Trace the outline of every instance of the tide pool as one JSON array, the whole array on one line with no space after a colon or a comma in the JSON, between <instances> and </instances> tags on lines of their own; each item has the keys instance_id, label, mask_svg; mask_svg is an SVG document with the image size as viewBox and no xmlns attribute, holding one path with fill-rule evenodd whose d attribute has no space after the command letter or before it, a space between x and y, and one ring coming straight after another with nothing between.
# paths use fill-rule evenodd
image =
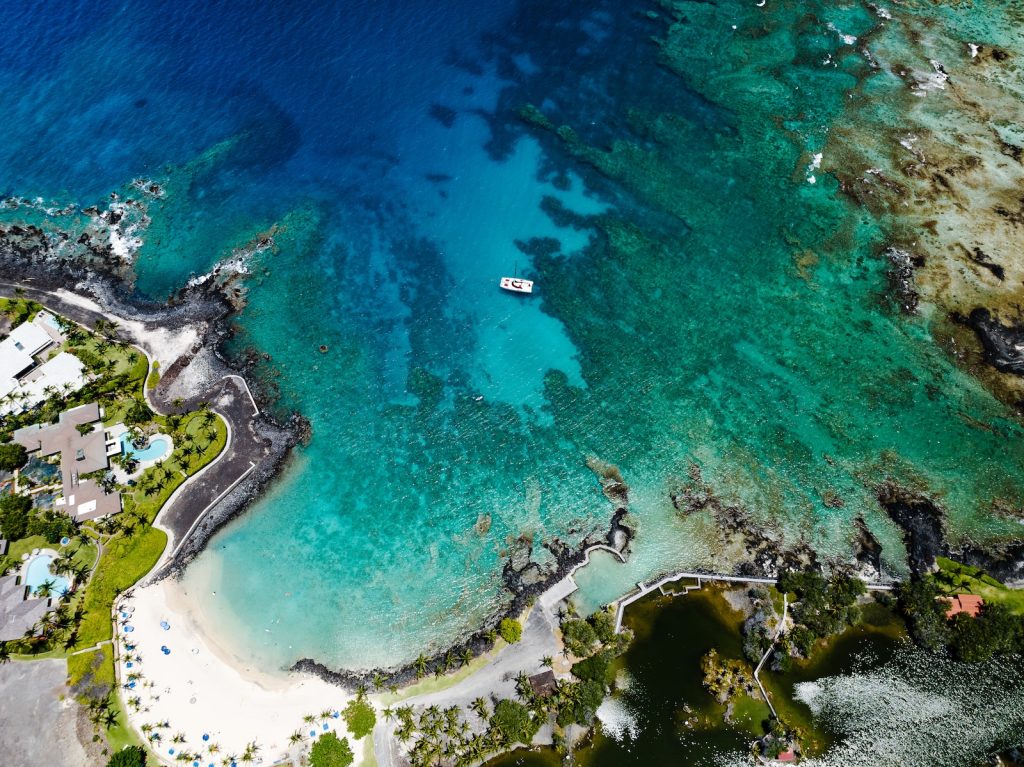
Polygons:
<instances>
[{"instance_id":1,"label":"tide pool","mask_svg":"<svg viewBox=\"0 0 1024 767\"><path fill-rule=\"evenodd\" d=\"M228 351L268 353L256 374L281 414L297 409L311 421L314 436L255 507L215 536L181 581L216 633L236 654L275 669L307 656L348 669L392 665L441 649L508 603L499 576L512 548L532 543L534 560L551 561L544 541L577 542L607 527L612 510L588 464L595 459L620 467L639 531L626 567L600 557L580 575L579 606L589 610L662 570L680 567L730 568L741 553L727 549L709 514L682 515L671 500L692 471L776 538L840 562L849 558L858 517L882 544L885 573L906 573L903 541L876 501L876 485L888 477L938 498L955 541L990 541L1020 529L993 509L1021 505L1021 428L1013 413L958 367L933 337L933 314L902 317L889 297L883 247L891 222L853 204L830 175L812 167L828 136L856 124L850 93L869 92L899 124L905 85L858 53L846 37L868 37L884 20L869 4L805 2L787 6L732 2L683 8L648 2L507 2L481 4L376 2L249 8L230 3L110 6L76 3L61 33L46 29L48 13L14 15L8 35L48 49L33 66L7 51L0 60L0 105L14 116L0 164L10 194L87 205L143 176L160 182L163 195L148 200L135 269L138 292L159 298L265 233L275 246L248 261L247 298ZM537 282L532 297L502 293L497 279L516 272ZM3 214L60 223L40 208Z\"/></svg>"}]
</instances>

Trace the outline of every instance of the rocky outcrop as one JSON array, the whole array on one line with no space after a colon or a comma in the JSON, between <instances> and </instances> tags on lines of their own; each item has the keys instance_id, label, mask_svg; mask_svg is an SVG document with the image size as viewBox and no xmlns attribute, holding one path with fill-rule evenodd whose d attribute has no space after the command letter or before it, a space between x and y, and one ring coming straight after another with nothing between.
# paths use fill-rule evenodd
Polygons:
<instances>
[{"instance_id":1,"label":"rocky outcrop","mask_svg":"<svg viewBox=\"0 0 1024 767\"><path fill-rule=\"evenodd\" d=\"M1010 325L1005 325L995 318L989 310L984 308L975 308L965 321L975 331L984 349L986 360L998 370L1020 376L1024 376L1024 325L1018 321Z\"/></svg>"},{"instance_id":2,"label":"rocky outcrop","mask_svg":"<svg viewBox=\"0 0 1024 767\"><path fill-rule=\"evenodd\" d=\"M220 351L230 334L229 321L238 304L240 270L217 268L204 278L195 278L167 302L146 301L130 291L120 262L98 257L94 252L72 254L52 243L62 241L60 233L47 235L35 227L0 227L0 290L11 296L17 291L90 328L101 318L120 319L119 337L152 353L151 333L195 338L166 368L158 387L148 393L152 406L164 413L183 407L196 408L203 401L216 403L235 376L244 377L246 369ZM223 495L214 474L208 472L185 486L172 507L163 508L158 524L166 524L173 534L176 551L170 565L149 577L153 579L177 573L225 522L243 511L277 474L293 446L308 436L308 422L295 413L283 424L265 412L255 415L246 394L235 396L237 407L219 407L234 435L231 454L216 464L216 472L231 474L220 485L231 485L231 491ZM251 462L257 466L240 483L234 481ZM258 400L261 391L255 386L252 392ZM253 247L268 247L263 240ZM200 524L192 525L205 513Z\"/></svg>"},{"instance_id":3,"label":"rocky outcrop","mask_svg":"<svg viewBox=\"0 0 1024 767\"><path fill-rule=\"evenodd\" d=\"M913 573L925 573L935 566L935 557L944 552L945 530L944 514L939 506L925 495L901 486L892 481L885 481L878 488L878 501L890 517L902 530L908 553L908 563Z\"/></svg>"}]
</instances>

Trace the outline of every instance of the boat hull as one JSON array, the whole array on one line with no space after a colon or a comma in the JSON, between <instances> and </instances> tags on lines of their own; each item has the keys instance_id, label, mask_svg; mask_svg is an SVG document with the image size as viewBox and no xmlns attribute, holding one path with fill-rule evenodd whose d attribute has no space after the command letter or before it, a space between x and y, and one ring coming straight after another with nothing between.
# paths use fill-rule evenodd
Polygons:
<instances>
[{"instance_id":1,"label":"boat hull","mask_svg":"<svg viewBox=\"0 0 1024 767\"><path fill-rule=\"evenodd\" d=\"M524 293L528 294L533 292L533 281L511 277L502 277L500 281L499 286L503 289L511 292Z\"/></svg>"}]
</instances>

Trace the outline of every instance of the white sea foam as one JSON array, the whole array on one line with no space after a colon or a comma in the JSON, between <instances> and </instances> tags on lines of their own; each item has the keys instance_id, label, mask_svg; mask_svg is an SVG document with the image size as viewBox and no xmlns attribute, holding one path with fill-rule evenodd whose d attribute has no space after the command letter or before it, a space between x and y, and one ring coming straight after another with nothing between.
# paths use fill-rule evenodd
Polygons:
<instances>
[{"instance_id":1,"label":"white sea foam","mask_svg":"<svg viewBox=\"0 0 1024 767\"><path fill-rule=\"evenodd\" d=\"M821 152L813 154L811 163L808 165L807 174L808 172L807 179L808 183L815 184L816 180L815 172L820 168L823 157Z\"/></svg>"},{"instance_id":2,"label":"white sea foam","mask_svg":"<svg viewBox=\"0 0 1024 767\"><path fill-rule=\"evenodd\" d=\"M827 25L828 29L836 34L843 43L850 46L854 45L857 41L857 37L854 35L846 34L842 32L830 21Z\"/></svg>"},{"instance_id":3,"label":"white sea foam","mask_svg":"<svg viewBox=\"0 0 1024 767\"><path fill-rule=\"evenodd\" d=\"M926 72L914 71L913 76L917 83L914 89L915 95L924 96L930 91L939 90L944 90L949 77L941 63L932 58L929 62L933 68L933 72Z\"/></svg>"},{"instance_id":4,"label":"white sea foam","mask_svg":"<svg viewBox=\"0 0 1024 767\"><path fill-rule=\"evenodd\" d=\"M1008 747L1024 729L1024 671L1016 657L971 665L960 664L913 649L903 649L889 664L871 671L827 678L797 685L794 695L812 711L816 719L843 734L842 741L820 757L802 761L812 767L855 767L884 764L895 765L929 765L936 767L980 763L992 748Z\"/></svg>"},{"instance_id":5,"label":"white sea foam","mask_svg":"<svg viewBox=\"0 0 1024 767\"><path fill-rule=\"evenodd\" d=\"M601 724L602 730L605 734L617 741L621 741L625 738L636 739L639 729L635 715L631 712L620 698L614 696L605 699L597 710L596 714Z\"/></svg>"}]
</instances>

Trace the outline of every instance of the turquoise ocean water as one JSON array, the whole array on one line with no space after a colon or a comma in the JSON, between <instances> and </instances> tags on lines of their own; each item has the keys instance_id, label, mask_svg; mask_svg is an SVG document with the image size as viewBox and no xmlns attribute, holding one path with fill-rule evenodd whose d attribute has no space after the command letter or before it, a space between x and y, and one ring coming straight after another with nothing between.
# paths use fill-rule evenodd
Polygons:
<instances>
[{"instance_id":1,"label":"turquoise ocean water","mask_svg":"<svg viewBox=\"0 0 1024 767\"><path fill-rule=\"evenodd\" d=\"M557 536L572 543L607 526L611 511L587 462L595 458L621 468L640 529L628 566L601 560L581 575L581 606L594 607L665 567L731 567L706 517L679 518L669 499L695 461L712 484L789 542L806 541L824 556L847 557L859 515L883 543L886 569L903 572L903 543L874 500L873 484L887 475L927 489L942 501L954 539L988 539L1017 529L990 511L995 500L1021 501L1021 428L1006 408L955 366L930 337L931 313L904 319L886 296L885 222L853 206L813 161L834 128L858 119L847 107L851 91L868 92L899 121L904 87L850 43L887 21L871 4L806 2L663 4L652 2L388 2L326 4L138 3L122 8L84 2L13 13L0 63L0 105L9 116L0 158L5 194L86 205L142 176L161 181L167 195L150 202L136 269L138 291L160 298L272 226L276 249L256 256L232 351L254 347L271 356L258 373L282 413L296 408L312 421L313 438L261 501L216 536L182 583L234 651L279 668L307 656L350 669L401 663L459 638L506 602L498 576L512 542L532 538L536 559L548 557L540 543ZM973 11L972 35L1002 36L999 5ZM496 280L517 271L538 282L532 298L502 294ZM898 13L942 15L946 10L903 8Z\"/></svg>"}]
</instances>

